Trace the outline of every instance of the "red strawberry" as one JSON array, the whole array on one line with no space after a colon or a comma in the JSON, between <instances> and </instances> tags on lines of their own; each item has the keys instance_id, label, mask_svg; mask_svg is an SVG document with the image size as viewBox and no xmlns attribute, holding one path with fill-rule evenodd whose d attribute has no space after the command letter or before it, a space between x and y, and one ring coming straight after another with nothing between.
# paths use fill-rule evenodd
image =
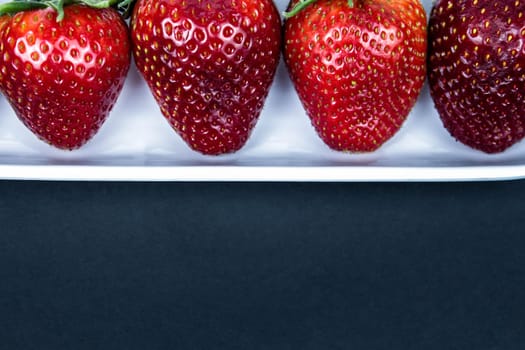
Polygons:
<instances>
[{"instance_id":1,"label":"red strawberry","mask_svg":"<svg viewBox=\"0 0 525 350\"><path fill-rule=\"evenodd\" d=\"M440 0L435 3L430 17L429 32L429 79L432 98L446 129L459 141L475 149L488 153L502 152L525 137L525 2L512 0L493 1L481 0L468 1L464 0Z\"/></svg>"},{"instance_id":2,"label":"red strawberry","mask_svg":"<svg viewBox=\"0 0 525 350\"><path fill-rule=\"evenodd\" d=\"M191 148L204 154L215 155L237 151L246 143L259 117L275 74L279 59L281 33L280 16L272 0L138 0L131 20L133 51L137 67L144 77L167 120Z\"/></svg>"},{"instance_id":3,"label":"red strawberry","mask_svg":"<svg viewBox=\"0 0 525 350\"><path fill-rule=\"evenodd\" d=\"M18 2L0 5L0 12L4 13L0 19L0 89L6 97L20 119L29 129L41 139L58 148L72 150L80 147L94 136L108 116L120 93L130 64L130 43L126 24L117 11L111 8L96 9L81 5L71 5L61 8L58 3L52 8L31 8L47 6L48 0L45 4L34 2Z\"/></svg>"},{"instance_id":4,"label":"red strawberry","mask_svg":"<svg viewBox=\"0 0 525 350\"><path fill-rule=\"evenodd\" d=\"M419 0L357 0L353 2L346 0L292 0L289 6L285 28L284 54L289 73L305 109L321 139L330 147L336 150L354 152L368 152L376 150L394 135L401 127L418 98L426 77L426 14Z\"/></svg>"}]
</instances>

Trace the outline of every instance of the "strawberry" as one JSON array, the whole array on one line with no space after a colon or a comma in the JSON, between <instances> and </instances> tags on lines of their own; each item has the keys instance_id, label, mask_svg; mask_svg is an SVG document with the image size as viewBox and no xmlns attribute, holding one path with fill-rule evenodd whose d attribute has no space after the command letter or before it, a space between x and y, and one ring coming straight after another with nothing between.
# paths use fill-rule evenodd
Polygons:
<instances>
[{"instance_id":1,"label":"strawberry","mask_svg":"<svg viewBox=\"0 0 525 350\"><path fill-rule=\"evenodd\" d=\"M487 153L501 153L525 137L525 2L512 0L491 1L483 0L438 0L434 5L430 16L429 29L429 49L428 70L431 95L444 126L452 136L460 142L474 149Z\"/></svg>"},{"instance_id":2,"label":"strawberry","mask_svg":"<svg viewBox=\"0 0 525 350\"><path fill-rule=\"evenodd\" d=\"M279 13L271 0L140 0L135 5L131 25L133 52L137 67L146 81L165 118L191 149L206 155L216 155L235 152L244 146L257 122L274 78L280 55L281 25Z\"/></svg>"},{"instance_id":3,"label":"strawberry","mask_svg":"<svg viewBox=\"0 0 525 350\"><path fill-rule=\"evenodd\" d=\"M64 0L51 0L46 2L28 1L17 1L0 5L0 90L7 98L19 119L40 139L60 149L71 150L79 148L95 135L108 116L122 89L130 64L131 57L129 35L126 25L119 13L113 8L93 8L80 4L71 4L63 7ZM91 4L112 2L89 0Z\"/></svg>"},{"instance_id":4,"label":"strawberry","mask_svg":"<svg viewBox=\"0 0 525 350\"><path fill-rule=\"evenodd\" d=\"M284 57L292 81L300 99L315 129L323 141L334 150L350 152L374 152L398 132L418 98L426 77L426 14L419 0L291 0L284 31Z\"/></svg>"}]
</instances>

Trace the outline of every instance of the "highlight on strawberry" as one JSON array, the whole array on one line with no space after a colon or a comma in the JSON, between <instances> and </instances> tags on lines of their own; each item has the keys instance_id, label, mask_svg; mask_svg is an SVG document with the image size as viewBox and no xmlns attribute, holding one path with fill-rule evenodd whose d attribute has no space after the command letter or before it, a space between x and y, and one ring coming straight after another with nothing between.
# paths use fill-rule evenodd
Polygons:
<instances>
[{"instance_id":1,"label":"highlight on strawberry","mask_svg":"<svg viewBox=\"0 0 525 350\"><path fill-rule=\"evenodd\" d=\"M121 92L130 64L131 57L129 32L123 17L131 8L133 0L35 0L31 1L19 0L0 4L0 89L24 125L43 141L59 149L72 150L81 147L95 135L109 115Z\"/></svg>"},{"instance_id":2,"label":"highlight on strawberry","mask_svg":"<svg viewBox=\"0 0 525 350\"><path fill-rule=\"evenodd\" d=\"M426 14L420 0L292 0L285 15L284 36L284 56L288 71L299 97L318 135L331 148L338 151L361 153L375 151L399 131L416 102L426 79L426 53L427 47Z\"/></svg>"},{"instance_id":3,"label":"highlight on strawberry","mask_svg":"<svg viewBox=\"0 0 525 350\"><path fill-rule=\"evenodd\" d=\"M512 0L489 1L485 0L468 1L464 0L436 0L433 6L429 23L429 54L428 67L430 91L443 125L454 138L465 145L482 152L491 154L504 152L525 137L525 2Z\"/></svg>"},{"instance_id":4,"label":"highlight on strawberry","mask_svg":"<svg viewBox=\"0 0 525 350\"><path fill-rule=\"evenodd\" d=\"M139 0L135 6L131 22L131 37L136 65L147 83L162 113L172 127L193 150L208 155L217 155L236 152L243 147L249 138L258 120L273 81L280 57L281 33L281 21L279 12L271 0L171 0L167 1Z\"/></svg>"}]
</instances>

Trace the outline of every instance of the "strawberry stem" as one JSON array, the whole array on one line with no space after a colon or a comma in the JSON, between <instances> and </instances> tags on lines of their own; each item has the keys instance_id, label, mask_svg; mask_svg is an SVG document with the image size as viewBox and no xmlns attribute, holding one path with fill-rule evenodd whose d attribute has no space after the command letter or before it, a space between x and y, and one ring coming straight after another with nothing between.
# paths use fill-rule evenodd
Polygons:
<instances>
[{"instance_id":1,"label":"strawberry stem","mask_svg":"<svg viewBox=\"0 0 525 350\"><path fill-rule=\"evenodd\" d=\"M311 4L317 1L318 0L299 0L299 1L290 11L284 12L283 16L287 19L288 19L296 15L305 8ZM347 0L348 6L351 8L355 7L354 6L354 1L352 0Z\"/></svg>"},{"instance_id":2,"label":"strawberry stem","mask_svg":"<svg viewBox=\"0 0 525 350\"><path fill-rule=\"evenodd\" d=\"M287 11L283 14L286 19L290 18L296 15L305 8L316 1L318 0L301 0L289 11Z\"/></svg>"},{"instance_id":3,"label":"strawberry stem","mask_svg":"<svg viewBox=\"0 0 525 350\"><path fill-rule=\"evenodd\" d=\"M114 7L126 17L129 16L130 12L135 0L15 0L0 5L0 15L10 14L11 15L19 12L37 9L52 8L57 12L57 22L61 21L64 16L64 6L75 4L82 4L94 8L100 9Z\"/></svg>"}]
</instances>

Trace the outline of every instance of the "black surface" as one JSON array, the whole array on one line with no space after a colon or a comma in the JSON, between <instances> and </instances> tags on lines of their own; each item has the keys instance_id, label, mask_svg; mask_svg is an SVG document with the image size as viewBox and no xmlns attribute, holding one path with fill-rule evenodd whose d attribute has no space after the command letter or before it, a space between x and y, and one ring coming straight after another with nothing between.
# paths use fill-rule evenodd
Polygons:
<instances>
[{"instance_id":1,"label":"black surface","mask_svg":"<svg viewBox=\"0 0 525 350\"><path fill-rule=\"evenodd\" d=\"M525 254L524 205L525 182L449 184L139 184L0 182L0 349L407 349L525 349Z\"/></svg>"}]
</instances>

